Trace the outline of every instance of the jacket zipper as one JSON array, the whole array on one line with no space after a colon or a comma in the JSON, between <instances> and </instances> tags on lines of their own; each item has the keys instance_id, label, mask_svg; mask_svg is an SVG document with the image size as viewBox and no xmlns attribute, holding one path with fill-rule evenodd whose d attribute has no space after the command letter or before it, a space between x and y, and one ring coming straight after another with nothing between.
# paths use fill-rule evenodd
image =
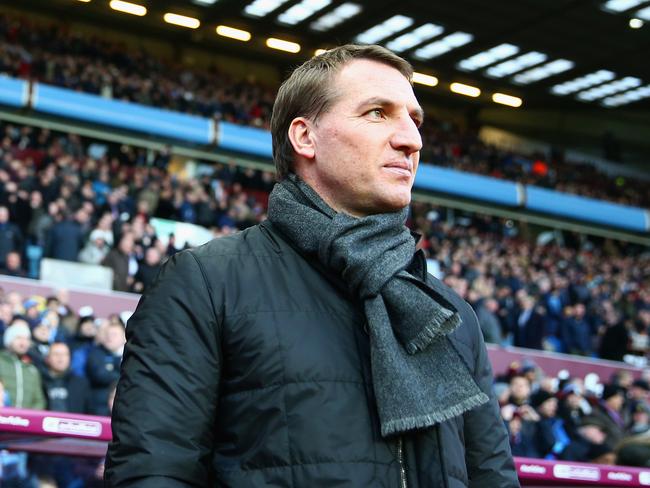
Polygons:
<instances>
[{"instance_id":1,"label":"jacket zipper","mask_svg":"<svg viewBox=\"0 0 650 488\"><path fill-rule=\"evenodd\" d=\"M403 441L401 437L398 439L397 450L397 458L399 466L400 472L400 488L408 488L407 484L406 469L404 461L403 445Z\"/></svg>"},{"instance_id":2,"label":"jacket zipper","mask_svg":"<svg viewBox=\"0 0 650 488\"><path fill-rule=\"evenodd\" d=\"M17 392L15 402L15 407L19 408L23 407L23 375L22 369L20 364L20 360L14 360L14 364L16 376Z\"/></svg>"}]
</instances>

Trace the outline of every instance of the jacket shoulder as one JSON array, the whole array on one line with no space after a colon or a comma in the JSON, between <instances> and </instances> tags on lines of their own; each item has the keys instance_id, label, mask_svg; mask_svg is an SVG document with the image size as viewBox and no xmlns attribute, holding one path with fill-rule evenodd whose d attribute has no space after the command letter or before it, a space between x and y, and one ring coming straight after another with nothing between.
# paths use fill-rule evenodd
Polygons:
<instances>
[{"instance_id":1,"label":"jacket shoulder","mask_svg":"<svg viewBox=\"0 0 650 488\"><path fill-rule=\"evenodd\" d=\"M276 254L277 251L269 240L267 233L262 225L257 225L231 235L222 237L215 238L208 242L202 245L187 251L193 255L196 259L202 263L211 261L218 257L222 261L229 258L245 256L264 256Z\"/></svg>"}]
</instances>

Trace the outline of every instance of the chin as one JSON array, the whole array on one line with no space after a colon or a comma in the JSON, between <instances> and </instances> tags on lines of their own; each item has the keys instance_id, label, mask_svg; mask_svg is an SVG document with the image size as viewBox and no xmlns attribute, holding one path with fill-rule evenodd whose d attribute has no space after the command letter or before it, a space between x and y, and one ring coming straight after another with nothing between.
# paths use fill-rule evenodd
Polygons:
<instances>
[{"instance_id":1,"label":"chin","mask_svg":"<svg viewBox=\"0 0 650 488\"><path fill-rule=\"evenodd\" d=\"M410 204L411 198L410 191L406 194L402 195L393 195L389 198L383 199L378 206L382 208L381 213L397 212L401 210Z\"/></svg>"}]
</instances>

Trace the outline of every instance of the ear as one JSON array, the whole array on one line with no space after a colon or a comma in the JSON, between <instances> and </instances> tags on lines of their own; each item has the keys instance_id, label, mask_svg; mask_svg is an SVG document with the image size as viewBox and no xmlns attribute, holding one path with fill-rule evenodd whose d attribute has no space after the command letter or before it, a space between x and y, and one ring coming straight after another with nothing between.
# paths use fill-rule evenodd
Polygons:
<instances>
[{"instance_id":1,"label":"ear","mask_svg":"<svg viewBox=\"0 0 650 488\"><path fill-rule=\"evenodd\" d=\"M313 159L315 155L315 148L313 135L313 127L310 121L303 117L298 117L293 119L288 130L288 136L294 151L297 155L307 159Z\"/></svg>"}]
</instances>

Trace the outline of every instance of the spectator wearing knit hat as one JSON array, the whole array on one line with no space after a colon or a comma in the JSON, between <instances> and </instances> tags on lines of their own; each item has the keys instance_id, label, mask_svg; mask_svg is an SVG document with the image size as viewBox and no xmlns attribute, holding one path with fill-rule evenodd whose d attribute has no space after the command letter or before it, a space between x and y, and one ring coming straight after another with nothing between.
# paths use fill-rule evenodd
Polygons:
<instances>
[{"instance_id":1,"label":"spectator wearing knit hat","mask_svg":"<svg viewBox=\"0 0 650 488\"><path fill-rule=\"evenodd\" d=\"M602 394L602 398L592 413L592 415L600 421L606 436L606 442L610 445L615 446L622 440L625 434L625 422L623 418L623 406L625 399L625 389L617 385L605 385Z\"/></svg>"},{"instance_id":2,"label":"spectator wearing knit hat","mask_svg":"<svg viewBox=\"0 0 650 488\"><path fill-rule=\"evenodd\" d=\"M625 403L623 409L623 418L626 424L626 425L631 423L633 414L637 411L637 407L650 407L649 398L650 400L650 384L645 380L640 378L633 381L633 382L628 389Z\"/></svg>"},{"instance_id":3,"label":"spectator wearing knit hat","mask_svg":"<svg viewBox=\"0 0 650 488\"><path fill-rule=\"evenodd\" d=\"M15 319L5 332L3 339L6 350L0 352L0 379L9 395L12 406L22 408L44 409L46 404L42 389L40 374L34 365L26 361L26 355L31 343L31 333L29 327L23 319Z\"/></svg>"},{"instance_id":4,"label":"spectator wearing knit hat","mask_svg":"<svg viewBox=\"0 0 650 488\"><path fill-rule=\"evenodd\" d=\"M578 437L578 430L584 416L589 415L592 411L592 407L583 395L583 390L581 385L571 381L566 384L558 394L559 403L558 410L558 415L563 419L565 427L570 437L574 439Z\"/></svg>"},{"instance_id":5,"label":"spectator wearing knit hat","mask_svg":"<svg viewBox=\"0 0 650 488\"><path fill-rule=\"evenodd\" d=\"M568 434L564 428L564 423L562 419L557 416L558 399L553 394L545 390L539 390L531 396L530 401L531 406L535 408L540 417L535 438L535 443L538 451L541 457L553 459L557 459L567 447L571 441Z\"/></svg>"}]
</instances>

